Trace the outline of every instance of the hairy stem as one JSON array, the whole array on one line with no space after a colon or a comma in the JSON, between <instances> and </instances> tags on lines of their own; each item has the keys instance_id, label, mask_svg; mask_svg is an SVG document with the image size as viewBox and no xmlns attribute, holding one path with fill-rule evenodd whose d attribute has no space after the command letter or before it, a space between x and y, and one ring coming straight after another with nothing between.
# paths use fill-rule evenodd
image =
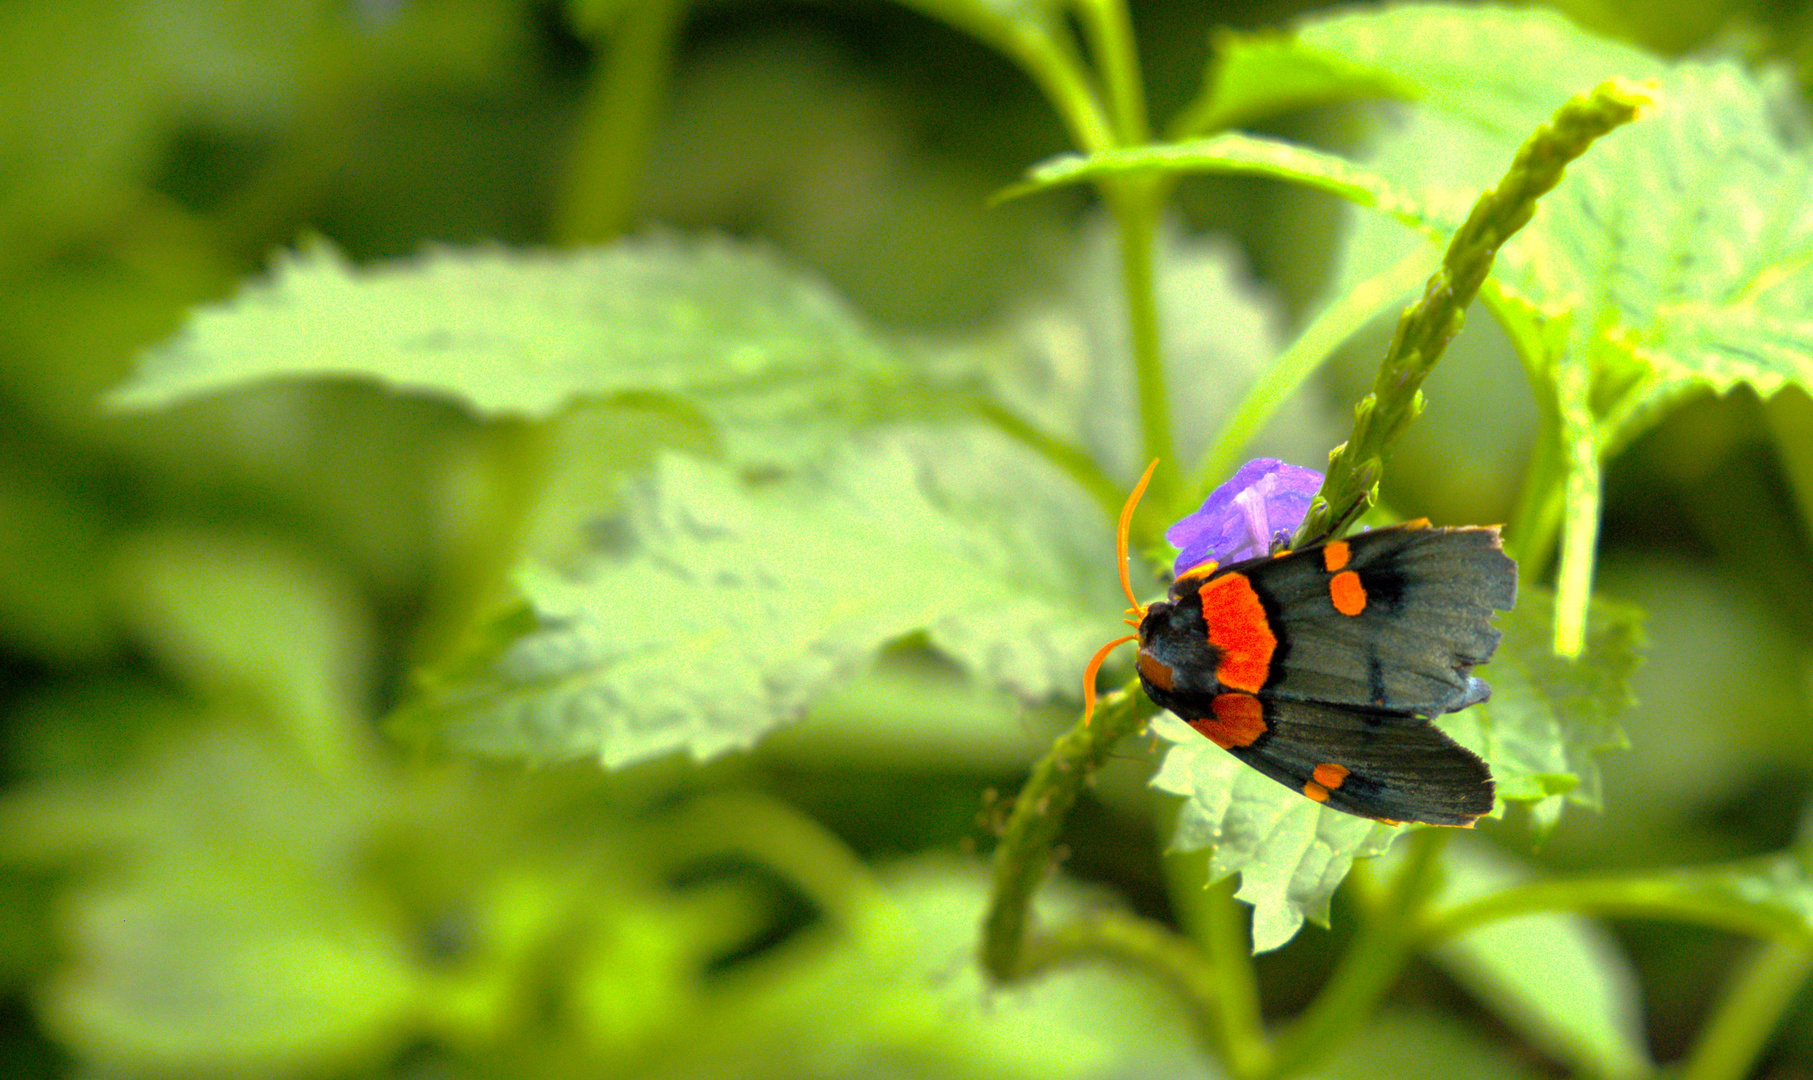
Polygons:
<instances>
[{"instance_id":1,"label":"hairy stem","mask_svg":"<svg viewBox=\"0 0 1813 1080\"><path fill-rule=\"evenodd\" d=\"M1153 921L1119 913L1093 914L1048 929L1031 926L1030 898L1053 865L1053 848L1062 823L1088 777L1121 739L1139 729L1152 709L1131 683L1102 701L1089 724L1080 723L1062 738L1036 767L1017 799L995 854L995 887L984 925L981 959L985 971L996 983L1011 984L1092 959L1114 959L1150 976L1176 994L1190 1012L1200 1041L1236 1080L1260 1080L1270 1074L1270 1051L1260 1025L1248 946L1240 926L1240 912L1230 895L1219 897L1222 909L1201 946Z\"/></svg>"},{"instance_id":2,"label":"hairy stem","mask_svg":"<svg viewBox=\"0 0 1813 1080\"><path fill-rule=\"evenodd\" d=\"M1103 699L1089 724L1081 722L1057 740L1043 759L1037 764L1015 803L995 852L993 893L984 928L981 956L984 969L994 980L1005 983L1024 977L1031 895L1051 870L1055 840L1084 783L1122 738L1140 729L1151 710L1131 685Z\"/></svg>"},{"instance_id":3,"label":"hairy stem","mask_svg":"<svg viewBox=\"0 0 1813 1080\"><path fill-rule=\"evenodd\" d=\"M1375 501L1385 453L1422 410L1421 386L1464 321L1464 313L1489 273L1499 247L1532 218L1538 199L1560 182L1566 165L1586 151L1597 139L1637 117L1649 98L1632 85L1614 79L1568 102L1521 147L1502 181L1482 195L1448 246L1442 265L1430 279L1422 298L1404 312L1371 392L1357 404L1352 434L1332 455L1325 482L1293 540L1293 547L1344 531Z\"/></svg>"},{"instance_id":4,"label":"hairy stem","mask_svg":"<svg viewBox=\"0 0 1813 1080\"><path fill-rule=\"evenodd\" d=\"M1185 488L1185 494L1199 497L1234 473L1241 452L1291 396L1324 363L1334 350L1390 303L1422 279L1428 256L1420 249L1353 288L1320 313L1258 378L1222 427Z\"/></svg>"}]
</instances>

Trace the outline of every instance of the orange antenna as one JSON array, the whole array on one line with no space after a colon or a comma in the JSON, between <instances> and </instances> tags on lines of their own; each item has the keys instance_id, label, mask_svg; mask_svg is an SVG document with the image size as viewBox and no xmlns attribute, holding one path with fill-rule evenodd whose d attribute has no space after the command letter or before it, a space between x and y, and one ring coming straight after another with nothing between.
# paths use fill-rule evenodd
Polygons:
<instances>
[{"instance_id":1,"label":"orange antenna","mask_svg":"<svg viewBox=\"0 0 1813 1080\"><path fill-rule=\"evenodd\" d=\"M1129 571L1129 540L1130 524L1138 503L1143 495L1158 464L1157 458L1148 466L1133 489L1121 512L1117 532L1117 556L1121 583L1133 611L1137 611L1143 616L1144 610L1132 593Z\"/></svg>"},{"instance_id":2,"label":"orange antenna","mask_svg":"<svg viewBox=\"0 0 1813 1080\"><path fill-rule=\"evenodd\" d=\"M1159 462L1156 458L1144 472L1124 505L1119 518L1116 540L1116 546L1120 580L1130 604L1129 615L1143 618L1147 608L1138 602L1132 591L1129 568L1129 537L1131 521L1138 503L1143 495ZM1104 645L1093 657L1086 667L1084 675L1084 727L1089 724L1097 698L1095 683L1100 668L1111 651L1124 643L1135 640L1138 634L1118 638ZM1137 626L1138 619L1129 617L1128 622Z\"/></svg>"},{"instance_id":3,"label":"orange antenna","mask_svg":"<svg viewBox=\"0 0 1813 1080\"><path fill-rule=\"evenodd\" d=\"M1084 727L1089 725L1097 697L1095 682L1099 669L1111 651L1121 645L1137 638L1137 634L1117 638L1101 647L1086 667L1084 675L1084 692L1085 712L1083 720Z\"/></svg>"}]
</instances>

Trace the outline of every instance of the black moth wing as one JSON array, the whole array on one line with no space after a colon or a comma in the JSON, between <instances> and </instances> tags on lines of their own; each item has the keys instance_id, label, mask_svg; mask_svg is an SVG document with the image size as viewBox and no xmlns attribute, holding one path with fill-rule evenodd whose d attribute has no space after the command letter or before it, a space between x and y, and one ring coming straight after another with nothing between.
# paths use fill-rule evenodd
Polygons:
<instances>
[{"instance_id":1,"label":"black moth wing","mask_svg":"<svg viewBox=\"0 0 1813 1080\"><path fill-rule=\"evenodd\" d=\"M1495 787L1486 763L1428 722L1406 725L1403 717L1312 703L1264 700L1265 734L1249 745L1228 747L1229 751L1260 772L1335 809L1371 819L1466 827L1493 808ZM1339 777L1337 784L1317 783Z\"/></svg>"},{"instance_id":2,"label":"black moth wing","mask_svg":"<svg viewBox=\"0 0 1813 1080\"><path fill-rule=\"evenodd\" d=\"M1477 701L1480 689L1470 680L1471 667L1490 660L1501 635L1489 622L1494 611L1511 609L1516 595L1516 565L1503 551L1497 527L1432 528L1421 522L1355 534L1338 541L1228 568L1246 574L1259 595L1278 641L1262 696L1433 716ZM1331 595L1335 577L1346 570L1356 575L1364 596L1363 609L1343 615ZM1345 544L1346 559L1331 558L1329 548Z\"/></svg>"}]
</instances>

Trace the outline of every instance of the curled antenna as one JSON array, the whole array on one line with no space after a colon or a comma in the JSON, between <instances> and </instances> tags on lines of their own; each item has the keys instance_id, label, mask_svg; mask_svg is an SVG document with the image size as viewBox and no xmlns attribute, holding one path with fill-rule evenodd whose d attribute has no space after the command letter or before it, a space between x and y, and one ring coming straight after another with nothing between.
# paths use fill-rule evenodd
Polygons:
<instances>
[{"instance_id":1,"label":"curled antenna","mask_svg":"<svg viewBox=\"0 0 1813 1080\"><path fill-rule=\"evenodd\" d=\"M1131 521L1137 506L1147 487L1158 463L1157 459L1150 463L1133 489L1120 514L1117 531L1116 546L1120 580L1130 605L1125 621L1136 628L1146 613L1146 606L1139 603L1132 591L1129 570L1129 537ZM1137 633L1118 638L1106 644L1092 657L1084 672L1084 726L1089 724L1097 698L1095 684L1099 670L1109 653L1120 645L1137 638Z\"/></svg>"}]
</instances>

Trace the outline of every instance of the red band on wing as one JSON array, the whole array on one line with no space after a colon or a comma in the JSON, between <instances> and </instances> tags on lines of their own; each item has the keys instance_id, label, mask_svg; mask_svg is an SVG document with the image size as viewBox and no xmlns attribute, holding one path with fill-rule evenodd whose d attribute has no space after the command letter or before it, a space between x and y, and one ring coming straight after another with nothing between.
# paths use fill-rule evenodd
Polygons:
<instances>
[{"instance_id":1,"label":"red band on wing","mask_svg":"<svg viewBox=\"0 0 1813 1080\"><path fill-rule=\"evenodd\" d=\"M1226 693L1215 696L1211 703L1214 715L1190 721L1192 727L1224 749L1249 746L1267 731L1261 702L1250 694Z\"/></svg>"},{"instance_id":2,"label":"red band on wing","mask_svg":"<svg viewBox=\"0 0 1813 1080\"><path fill-rule=\"evenodd\" d=\"M1231 572L1207 582L1200 591L1209 639L1220 655L1216 676L1223 685L1236 690L1256 692L1265 684L1277 642L1257 593L1246 575Z\"/></svg>"}]
</instances>

